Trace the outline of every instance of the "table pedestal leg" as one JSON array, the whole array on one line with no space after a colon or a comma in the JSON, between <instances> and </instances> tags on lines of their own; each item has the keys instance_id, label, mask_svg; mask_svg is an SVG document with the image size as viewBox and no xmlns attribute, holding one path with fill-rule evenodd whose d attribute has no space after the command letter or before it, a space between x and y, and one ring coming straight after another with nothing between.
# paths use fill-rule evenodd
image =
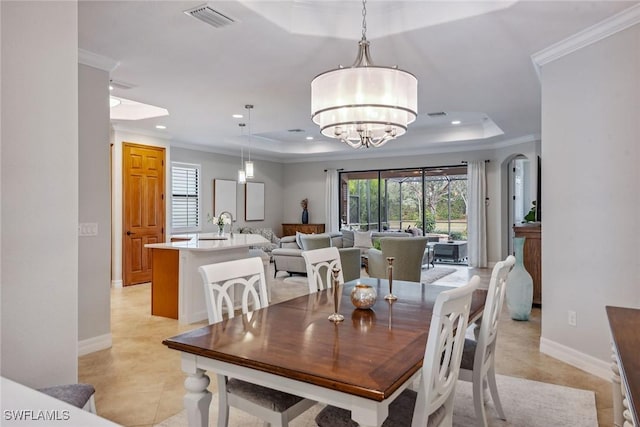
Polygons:
<instances>
[{"instance_id":1,"label":"table pedestal leg","mask_svg":"<svg viewBox=\"0 0 640 427\"><path fill-rule=\"evenodd\" d=\"M209 407L212 399L212 395L207 388L210 382L209 377L203 373L206 371L197 368L195 373L190 375L185 379L184 384L186 391L184 398L184 404L188 417L188 423L189 427L208 427Z\"/></svg>"}]
</instances>

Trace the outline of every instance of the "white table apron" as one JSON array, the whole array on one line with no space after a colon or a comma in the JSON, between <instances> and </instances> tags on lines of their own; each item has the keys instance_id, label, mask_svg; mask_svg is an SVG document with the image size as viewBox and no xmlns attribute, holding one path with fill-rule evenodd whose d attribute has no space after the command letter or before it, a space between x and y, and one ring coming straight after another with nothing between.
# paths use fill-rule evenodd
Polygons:
<instances>
[{"instance_id":1,"label":"white table apron","mask_svg":"<svg viewBox=\"0 0 640 427\"><path fill-rule=\"evenodd\" d=\"M204 371L208 371L286 392L299 396L346 409L351 411L353 420L363 427L380 427L388 415L388 407L404 389L412 383L413 378L409 379L388 398L382 401L377 401L357 396L343 392L268 373L262 371L196 355L181 351L181 358L182 370L189 375L185 380L186 393L184 399L184 403L188 416L189 427L208 427L209 407L212 397L207 388L210 382L209 378Z\"/></svg>"}]
</instances>

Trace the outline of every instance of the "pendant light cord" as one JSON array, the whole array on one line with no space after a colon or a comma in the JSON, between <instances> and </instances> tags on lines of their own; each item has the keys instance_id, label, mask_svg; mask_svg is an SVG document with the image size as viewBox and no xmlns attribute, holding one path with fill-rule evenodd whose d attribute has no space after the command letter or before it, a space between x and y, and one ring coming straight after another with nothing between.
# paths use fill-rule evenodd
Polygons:
<instances>
[{"instance_id":1,"label":"pendant light cord","mask_svg":"<svg viewBox=\"0 0 640 427\"><path fill-rule=\"evenodd\" d=\"M366 32L367 28L366 21L366 13L367 15L366 6L366 0L363 0L362 17L363 17L362 24L362 39L365 40L366 40Z\"/></svg>"}]
</instances>

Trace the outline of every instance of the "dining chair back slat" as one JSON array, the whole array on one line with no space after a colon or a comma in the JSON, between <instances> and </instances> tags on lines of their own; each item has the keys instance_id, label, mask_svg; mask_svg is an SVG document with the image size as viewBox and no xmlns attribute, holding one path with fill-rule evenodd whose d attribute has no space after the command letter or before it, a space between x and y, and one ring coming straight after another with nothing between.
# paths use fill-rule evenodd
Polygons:
<instances>
[{"instance_id":1,"label":"dining chair back slat","mask_svg":"<svg viewBox=\"0 0 640 427\"><path fill-rule=\"evenodd\" d=\"M337 278L340 284L344 283L340 254L336 247L330 247L307 251L303 251L302 255L305 261L309 289L309 293L314 293L320 290L332 287L333 280L332 271L336 267L339 271Z\"/></svg>"},{"instance_id":2,"label":"dining chair back slat","mask_svg":"<svg viewBox=\"0 0 640 427\"><path fill-rule=\"evenodd\" d=\"M251 309L256 310L268 305L265 274L263 264L259 258L254 257L206 265L198 267L203 280L209 324L220 322L225 315L229 318L233 318L236 305L235 296L239 296L242 313L247 313Z\"/></svg>"}]
</instances>

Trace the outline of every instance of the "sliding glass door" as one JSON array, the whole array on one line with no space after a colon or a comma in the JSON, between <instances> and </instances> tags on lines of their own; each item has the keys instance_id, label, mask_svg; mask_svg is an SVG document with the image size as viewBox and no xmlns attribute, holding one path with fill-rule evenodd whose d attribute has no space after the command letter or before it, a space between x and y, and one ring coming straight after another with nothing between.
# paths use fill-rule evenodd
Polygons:
<instances>
[{"instance_id":1,"label":"sliding glass door","mask_svg":"<svg viewBox=\"0 0 640 427\"><path fill-rule=\"evenodd\" d=\"M424 168L347 172L340 172L340 218L342 227L358 230L387 230L404 231L419 228L418 234L425 233L440 234L443 238L452 237L456 240L466 240L467 184L466 165L459 166L446 166L435 168Z\"/></svg>"}]
</instances>

